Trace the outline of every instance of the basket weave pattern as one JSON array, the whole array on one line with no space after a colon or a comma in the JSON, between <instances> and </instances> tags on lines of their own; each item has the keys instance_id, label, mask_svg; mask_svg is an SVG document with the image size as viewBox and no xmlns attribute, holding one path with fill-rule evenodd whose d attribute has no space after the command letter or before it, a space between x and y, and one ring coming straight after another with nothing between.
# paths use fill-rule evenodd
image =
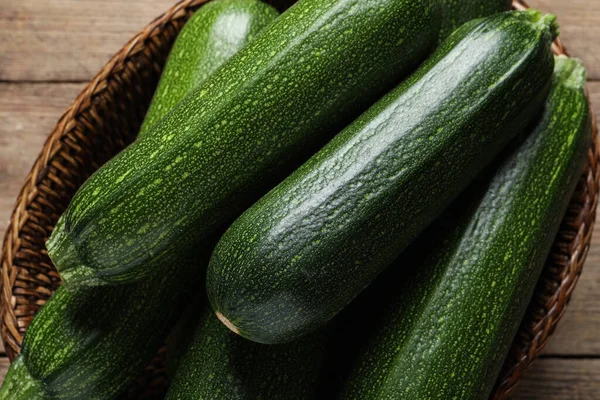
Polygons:
<instances>
[{"instance_id":1,"label":"basket weave pattern","mask_svg":"<svg viewBox=\"0 0 600 400\"><path fill-rule=\"evenodd\" d=\"M48 257L44 244L61 214L80 185L98 168L135 138L156 85L173 40L185 22L198 7L210 0L183 0L148 25L128 42L99 72L64 113L49 136L24 184L16 203L4 240L0 262L0 333L10 360L18 354L23 336L33 317L60 284L60 279ZM545 346L564 312L581 272L591 240L599 191L599 153L596 125L594 118L594 140L588 156L588 163L574 194L526 316L514 341L493 395L497 400L506 398L514 388L522 373ZM167 383L164 368L164 348L129 393L128 398L141 398L165 389ZM558 39L552 48L556 54L567 54L562 44ZM514 7L518 9L528 8L524 1L514 1ZM274 0L277 5L292 2L288 0Z\"/></svg>"}]
</instances>

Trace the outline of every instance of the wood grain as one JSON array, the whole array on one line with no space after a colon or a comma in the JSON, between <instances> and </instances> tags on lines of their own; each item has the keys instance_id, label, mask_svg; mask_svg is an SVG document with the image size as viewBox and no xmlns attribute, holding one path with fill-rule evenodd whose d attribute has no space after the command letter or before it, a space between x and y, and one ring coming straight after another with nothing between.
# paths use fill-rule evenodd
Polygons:
<instances>
[{"instance_id":1,"label":"wood grain","mask_svg":"<svg viewBox=\"0 0 600 400\"><path fill-rule=\"evenodd\" d=\"M568 359L542 358L535 361L525 373L511 400L589 400L600 399L600 387L598 383L600 378L600 359Z\"/></svg>"},{"instance_id":2,"label":"wood grain","mask_svg":"<svg viewBox=\"0 0 600 400\"><path fill-rule=\"evenodd\" d=\"M2 0L0 12L0 81L66 81L89 80L130 37L173 4L174 0L57 0L41 2L37 0Z\"/></svg>"},{"instance_id":3,"label":"wood grain","mask_svg":"<svg viewBox=\"0 0 600 400\"><path fill-rule=\"evenodd\" d=\"M171 5L173 0L105 0L56 0L43 2L43 7L37 0L3 0L0 9L0 50L0 81L84 81L89 79L128 38ZM583 58L590 71L590 79L600 79L600 55L596 39L600 36L600 0L530 0L531 5L546 12L552 12L559 16L562 37L573 54Z\"/></svg>"}]
</instances>

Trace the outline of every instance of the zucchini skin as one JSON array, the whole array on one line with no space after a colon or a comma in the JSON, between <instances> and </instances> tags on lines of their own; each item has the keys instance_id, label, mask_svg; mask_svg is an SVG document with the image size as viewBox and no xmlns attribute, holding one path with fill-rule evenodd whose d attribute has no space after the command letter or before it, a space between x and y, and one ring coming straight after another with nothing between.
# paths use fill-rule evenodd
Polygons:
<instances>
[{"instance_id":1,"label":"zucchini skin","mask_svg":"<svg viewBox=\"0 0 600 400\"><path fill-rule=\"evenodd\" d=\"M325 334L320 331L295 342L268 346L248 341L233 333L220 322L209 307L205 307L190 344L181 361L166 397L167 400L192 400L209 399L248 400L311 400L314 396L325 349Z\"/></svg>"},{"instance_id":2,"label":"zucchini skin","mask_svg":"<svg viewBox=\"0 0 600 400\"><path fill-rule=\"evenodd\" d=\"M506 12L464 25L449 38L417 72L378 102L301 167L238 218L226 232L215 248L207 271L207 292L213 308L244 337L262 343L277 343L291 340L315 329L333 317L372 281L428 224L432 222L505 145L533 119L541 108L549 88L554 63L551 51L555 17L533 12Z\"/></svg>"},{"instance_id":3,"label":"zucchini skin","mask_svg":"<svg viewBox=\"0 0 600 400\"><path fill-rule=\"evenodd\" d=\"M149 129L174 107L193 89L203 82L274 20L280 15L273 7L259 0L212 0L195 12L182 29L172 47L151 104L147 112L138 136L144 135Z\"/></svg>"},{"instance_id":4,"label":"zucchini skin","mask_svg":"<svg viewBox=\"0 0 600 400\"><path fill-rule=\"evenodd\" d=\"M448 37L455 30L463 24L474 19L480 18L492 15L496 13L504 12L510 10L512 5L512 0L441 0L442 16L442 23L439 38L440 43Z\"/></svg>"},{"instance_id":5,"label":"zucchini skin","mask_svg":"<svg viewBox=\"0 0 600 400\"><path fill-rule=\"evenodd\" d=\"M319 145L379 97L424 58L435 43L439 28L439 6L436 1L384 0L302 0L287 11L199 87L192 91L181 104L88 179L75 196L47 243L48 251L65 284L72 287L123 283L146 279L164 265L175 263L219 226L236 216L267 190L275 177L283 177L305 152Z\"/></svg>"},{"instance_id":6,"label":"zucchini skin","mask_svg":"<svg viewBox=\"0 0 600 400\"><path fill-rule=\"evenodd\" d=\"M101 400L117 398L141 373L153 357L195 289L195 281L201 277L196 268L196 263L189 261L184 268L170 268L167 274L156 276L151 280L138 284L91 288L84 291L70 292L62 285L34 318L26 333L20 355L10 368L15 378L7 377L0 391L0 399L78 399ZM35 396L29 395L30 386L40 388Z\"/></svg>"},{"instance_id":7,"label":"zucchini skin","mask_svg":"<svg viewBox=\"0 0 600 400\"><path fill-rule=\"evenodd\" d=\"M410 264L415 273L406 280L406 270L391 271L365 299L359 298L357 303L363 302L363 309L376 313L382 324L369 326L368 343L347 385L343 399L488 399L530 300L555 236L584 166L592 135L591 118L584 90L585 71L580 61L559 57L557 61L552 87L541 119L533 131L518 148L504 159L490 180L476 183L428 232L411 250L399 258L397 267Z\"/></svg>"}]
</instances>

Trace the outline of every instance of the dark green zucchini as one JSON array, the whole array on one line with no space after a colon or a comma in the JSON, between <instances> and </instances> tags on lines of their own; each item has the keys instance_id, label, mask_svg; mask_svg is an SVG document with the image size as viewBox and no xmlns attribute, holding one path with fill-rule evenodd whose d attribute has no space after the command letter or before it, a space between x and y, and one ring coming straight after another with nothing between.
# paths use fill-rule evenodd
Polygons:
<instances>
[{"instance_id":1,"label":"dark green zucchini","mask_svg":"<svg viewBox=\"0 0 600 400\"><path fill-rule=\"evenodd\" d=\"M181 399L190 400L213 399L242 400L313 400L324 352L325 336L321 331L295 342L271 346L250 342L233 333L218 320L210 307L206 307L198 324L191 342L181 361L166 398L170 400Z\"/></svg>"},{"instance_id":2,"label":"dark green zucchini","mask_svg":"<svg viewBox=\"0 0 600 400\"><path fill-rule=\"evenodd\" d=\"M140 138L96 172L78 191L47 243L48 251L66 285L71 287L123 283L147 278L165 265L175 263L218 227L235 216L267 190L275 178L285 176L291 167L348 123L420 62L434 45L439 31L439 6L436 0L302 0L289 9L198 88Z\"/></svg>"},{"instance_id":3,"label":"dark green zucchini","mask_svg":"<svg viewBox=\"0 0 600 400\"><path fill-rule=\"evenodd\" d=\"M75 399L98 400L114 399L128 387L140 374L162 344L184 305L188 302L201 275L193 262L188 261L185 265L168 269L166 274L138 284L91 288L78 292L69 292L62 285L34 318L26 333L20 355L12 365L0 391L0 399Z\"/></svg>"},{"instance_id":4,"label":"dark green zucchini","mask_svg":"<svg viewBox=\"0 0 600 400\"><path fill-rule=\"evenodd\" d=\"M359 298L357 302L365 302L366 319L376 313L381 325L371 325L368 343L345 390L344 399L487 399L492 389L525 311L585 162L591 139L591 116L584 91L585 71L581 62L558 57L552 86L543 115L537 126L519 147L501 162L491 180L479 182L451 208L408 253L399 258L396 267L409 266L415 272L406 280L407 270L392 271L377 282L367 298ZM353 326L359 317L355 314L352 319Z\"/></svg>"},{"instance_id":5,"label":"dark green zucchini","mask_svg":"<svg viewBox=\"0 0 600 400\"><path fill-rule=\"evenodd\" d=\"M212 0L198 10L183 27L172 47L151 104L147 112L138 137L144 134L169 111L173 108L194 88L198 86L242 48L279 15L274 8L259 0Z\"/></svg>"},{"instance_id":6,"label":"dark green zucchini","mask_svg":"<svg viewBox=\"0 0 600 400\"><path fill-rule=\"evenodd\" d=\"M442 14L442 23L440 33L440 43L444 40L455 30L463 24L474 19L488 16L494 14L510 10L512 4L512 0L441 0Z\"/></svg>"},{"instance_id":7,"label":"dark green zucchini","mask_svg":"<svg viewBox=\"0 0 600 400\"><path fill-rule=\"evenodd\" d=\"M428 224L432 222L502 148L537 115L548 92L554 63L550 47L556 31L555 16L543 16L537 11L503 13L464 25L447 40L419 70L356 120L299 169L244 213L226 232L213 252L207 275L207 293L215 311L228 327L247 338L264 344L290 341L324 324L361 292Z\"/></svg>"}]
</instances>

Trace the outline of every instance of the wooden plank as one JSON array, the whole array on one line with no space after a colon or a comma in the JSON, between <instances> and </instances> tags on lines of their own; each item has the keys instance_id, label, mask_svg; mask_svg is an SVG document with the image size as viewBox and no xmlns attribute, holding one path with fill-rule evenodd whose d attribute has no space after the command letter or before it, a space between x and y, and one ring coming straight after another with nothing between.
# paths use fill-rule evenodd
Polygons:
<instances>
[{"instance_id":1,"label":"wooden plank","mask_svg":"<svg viewBox=\"0 0 600 400\"><path fill-rule=\"evenodd\" d=\"M80 84L14 84L0 83L0 90L0 232L4 233L10 217L14 203L26 176L40 151L47 136L65 109L75 98L84 85Z\"/></svg>"},{"instance_id":2,"label":"wooden plank","mask_svg":"<svg viewBox=\"0 0 600 400\"><path fill-rule=\"evenodd\" d=\"M35 0L3 0L0 9L0 55L0 80L27 80L58 81L89 80L130 37L175 3L175 0L57 0L40 2Z\"/></svg>"},{"instance_id":3,"label":"wooden plank","mask_svg":"<svg viewBox=\"0 0 600 400\"><path fill-rule=\"evenodd\" d=\"M524 373L523 378L511 399L516 400L585 400L600 399L600 359L574 359L544 358L538 360Z\"/></svg>"},{"instance_id":4,"label":"wooden plank","mask_svg":"<svg viewBox=\"0 0 600 400\"><path fill-rule=\"evenodd\" d=\"M0 12L0 35L3 39L0 43L0 80L26 80L59 81L88 80L132 35L173 4L174 0L125 0L57 0L41 3L35 0L4 0ZM572 53L583 58L590 71L590 78L600 79L600 43L596 40L600 35L600 2L585 0L530 0L530 4L546 12L552 12L559 16L562 36Z\"/></svg>"},{"instance_id":5,"label":"wooden plank","mask_svg":"<svg viewBox=\"0 0 600 400\"><path fill-rule=\"evenodd\" d=\"M7 371L10 364L7 357L0 357L0 384L4 381L4 377L5 377Z\"/></svg>"}]
</instances>

